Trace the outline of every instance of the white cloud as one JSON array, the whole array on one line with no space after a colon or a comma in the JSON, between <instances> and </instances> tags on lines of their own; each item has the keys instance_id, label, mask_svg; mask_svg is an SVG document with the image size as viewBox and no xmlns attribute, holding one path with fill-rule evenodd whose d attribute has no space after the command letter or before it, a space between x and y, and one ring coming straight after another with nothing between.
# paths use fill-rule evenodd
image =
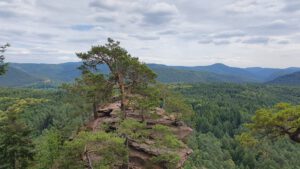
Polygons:
<instances>
[{"instance_id":1,"label":"white cloud","mask_svg":"<svg viewBox=\"0 0 300 169\"><path fill-rule=\"evenodd\" d=\"M190 0L103 0L66 0L62 1L56 0L0 0L0 43L10 42L12 46L7 52L7 59L11 62L47 62L55 63L78 60L74 52L86 51L92 45L105 43L107 37L112 37L119 41L132 55L140 57L143 61L177 65L202 65L220 62L236 66L255 66L274 67L299 66L300 42L300 4L298 0L224 0L220 1ZM281 55L290 56L283 63Z\"/></svg>"}]
</instances>

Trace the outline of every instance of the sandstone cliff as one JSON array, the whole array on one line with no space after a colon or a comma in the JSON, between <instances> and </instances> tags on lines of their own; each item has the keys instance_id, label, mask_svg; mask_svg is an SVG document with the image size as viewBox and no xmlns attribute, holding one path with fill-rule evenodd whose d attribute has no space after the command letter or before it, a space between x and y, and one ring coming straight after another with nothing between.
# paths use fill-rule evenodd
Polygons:
<instances>
[{"instance_id":1,"label":"sandstone cliff","mask_svg":"<svg viewBox=\"0 0 300 169\"><path fill-rule=\"evenodd\" d=\"M187 139L193 130L181 121L176 120L174 116L167 114L162 108L157 108L145 116L144 121L148 130L152 131L153 126L160 125L166 126L182 143L178 148L174 149L170 149L166 147L158 147L156 142L160 137L164 137L163 133L157 132L151 132L150 136L142 141L128 138L126 143L129 149L129 154L128 165L120 167L118 168L143 169L150 168L159 169L170 168L170 166L165 165L164 161L160 161L158 164L149 166L149 161L155 157L165 154L176 154L179 158L176 162L177 164L171 168L180 168L184 165L184 163L192 152L192 150L184 143ZM118 129L118 125L122 120L121 111L119 102L115 102L102 107L98 109L98 117L90 121L86 127L86 129L92 132L102 131L104 130L107 132L112 132ZM133 110L127 110L127 119L132 119L138 121L142 121L141 117L137 111ZM92 161L102 159L95 154L91 155L90 159L85 158L87 163Z\"/></svg>"}]
</instances>

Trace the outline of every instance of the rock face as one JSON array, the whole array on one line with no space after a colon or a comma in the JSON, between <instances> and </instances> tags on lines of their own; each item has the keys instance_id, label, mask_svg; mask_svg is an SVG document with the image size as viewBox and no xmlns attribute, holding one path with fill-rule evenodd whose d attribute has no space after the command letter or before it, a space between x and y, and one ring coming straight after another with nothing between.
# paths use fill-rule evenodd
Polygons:
<instances>
[{"instance_id":1,"label":"rock face","mask_svg":"<svg viewBox=\"0 0 300 169\"><path fill-rule=\"evenodd\" d=\"M179 148L175 150L164 149L155 147L155 143L154 139L147 139L141 143L135 140L130 139L128 140L129 152L129 169L144 169L148 168L147 165L151 158L157 156L167 153L172 153L178 155L180 159L179 160L176 168L182 168L189 155L193 152L193 151L184 144ZM145 118L147 128L151 129L155 125L159 124L169 127L171 132L180 140L184 142L193 130L181 121L176 121L176 119L170 115L168 115L163 109L157 108L154 110L155 118L147 116ZM93 120L87 125L87 129L93 132L101 130L101 124L108 124L108 130L116 130L117 126L115 125L121 122L121 115L120 102L116 102L107 105L98 109L98 118ZM140 121L142 120L139 114L132 110L127 110L127 118L134 119ZM162 169L167 168L163 163L156 166L151 166L151 168L156 169ZM160 136L151 135L151 137L155 138Z\"/></svg>"}]
</instances>

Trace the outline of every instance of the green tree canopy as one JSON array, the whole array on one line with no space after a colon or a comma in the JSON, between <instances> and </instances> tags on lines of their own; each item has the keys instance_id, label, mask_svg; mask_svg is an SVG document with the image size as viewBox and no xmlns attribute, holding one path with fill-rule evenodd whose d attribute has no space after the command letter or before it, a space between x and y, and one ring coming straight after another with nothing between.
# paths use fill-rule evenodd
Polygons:
<instances>
[{"instance_id":1,"label":"green tree canopy","mask_svg":"<svg viewBox=\"0 0 300 169\"><path fill-rule=\"evenodd\" d=\"M8 107L4 110L0 110L0 168L17 169L22 169L28 167L29 161L33 160L34 151L33 150L34 146L31 139L30 135L31 131L27 125L20 119L20 113L22 113L27 106L35 104L42 102L44 100L38 99L20 99L8 98L4 97L0 98L0 102L5 102L10 103Z\"/></svg>"},{"instance_id":2,"label":"green tree canopy","mask_svg":"<svg viewBox=\"0 0 300 169\"><path fill-rule=\"evenodd\" d=\"M262 109L258 110L254 116L252 118L252 122L246 125L250 130L251 135L257 136L258 137L264 137L266 136L271 138L275 138L287 135L290 139L298 143L300 143L300 105L293 105L286 103L280 103L269 109ZM244 137L247 138L245 134L244 133Z\"/></svg>"},{"instance_id":3,"label":"green tree canopy","mask_svg":"<svg viewBox=\"0 0 300 169\"><path fill-rule=\"evenodd\" d=\"M97 67L102 64L107 65L110 71L109 76L109 80L113 85L117 85L120 92L121 102L121 106L123 111L125 110L126 98L127 95L134 91L134 89L141 85L146 85L150 82L154 82L155 77L156 79L156 74L143 63L139 61L139 59L130 55L125 49L120 46L120 42L114 40L108 37L108 43L104 45L94 46L86 53L77 53L77 55L83 62L83 66L81 67L84 71L91 70L97 70Z\"/></svg>"},{"instance_id":4,"label":"green tree canopy","mask_svg":"<svg viewBox=\"0 0 300 169\"><path fill-rule=\"evenodd\" d=\"M93 104L93 111L95 119L97 116L97 106L101 103L105 102L111 95L113 86L108 82L102 74L97 73L85 72L82 76L81 78L76 79L75 83L71 85L66 84L62 87L73 93L79 94L81 96L85 98L88 102Z\"/></svg>"},{"instance_id":5,"label":"green tree canopy","mask_svg":"<svg viewBox=\"0 0 300 169\"><path fill-rule=\"evenodd\" d=\"M5 57L4 57L3 53L7 50L5 49L11 45L7 44L3 46L0 46L0 75L3 75L6 71L7 64L5 63L4 62Z\"/></svg>"}]
</instances>

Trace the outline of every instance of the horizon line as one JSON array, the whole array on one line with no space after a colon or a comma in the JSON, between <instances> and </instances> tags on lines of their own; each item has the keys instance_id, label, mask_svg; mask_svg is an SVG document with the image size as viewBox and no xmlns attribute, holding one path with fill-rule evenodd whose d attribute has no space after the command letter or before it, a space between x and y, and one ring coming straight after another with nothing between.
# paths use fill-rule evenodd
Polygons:
<instances>
[{"instance_id":1,"label":"horizon line","mask_svg":"<svg viewBox=\"0 0 300 169\"><path fill-rule=\"evenodd\" d=\"M201 67L217 65L222 65L233 68L238 68L243 69L254 68L271 69L283 69L296 68L300 68L300 66L298 67L294 66L286 67L263 67L259 66L241 67L237 67L229 65L222 63L216 63L205 65L190 66L182 65L171 65L156 63L152 63L142 62L148 65L151 64L167 66L172 67L187 67L191 68L196 67ZM9 64L40 64L53 65L57 65L71 63L79 63L82 61L68 61L70 62L53 63L35 62L37 63L31 62L6 62Z\"/></svg>"}]
</instances>

